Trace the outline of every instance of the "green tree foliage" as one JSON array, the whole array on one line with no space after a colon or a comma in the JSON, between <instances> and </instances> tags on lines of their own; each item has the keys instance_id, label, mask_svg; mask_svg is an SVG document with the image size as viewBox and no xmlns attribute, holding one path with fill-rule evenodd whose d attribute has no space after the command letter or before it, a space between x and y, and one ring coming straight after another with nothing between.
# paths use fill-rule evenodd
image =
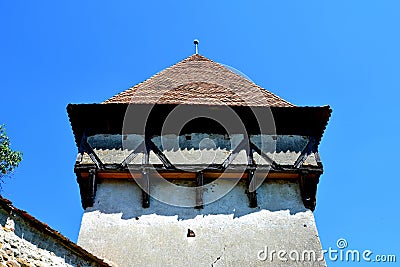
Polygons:
<instances>
[{"instance_id":1,"label":"green tree foliage","mask_svg":"<svg viewBox=\"0 0 400 267\"><path fill-rule=\"evenodd\" d=\"M15 151L10 148L10 141L6 133L4 125L0 125L0 179L1 179L13 172L16 167L18 167L18 166L22 159L22 153L18 151Z\"/></svg>"}]
</instances>

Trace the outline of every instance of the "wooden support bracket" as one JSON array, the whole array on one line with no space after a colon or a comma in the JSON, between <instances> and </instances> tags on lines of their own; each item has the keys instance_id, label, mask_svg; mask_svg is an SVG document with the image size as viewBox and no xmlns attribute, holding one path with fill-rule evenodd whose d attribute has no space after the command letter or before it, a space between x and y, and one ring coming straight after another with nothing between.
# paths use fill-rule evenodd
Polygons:
<instances>
[{"instance_id":1,"label":"wooden support bracket","mask_svg":"<svg viewBox=\"0 0 400 267\"><path fill-rule=\"evenodd\" d=\"M317 152L316 145L317 147L317 143L316 138L310 136L309 141L306 146L303 150L300 155L297 159L293 166L294 168L299 169L303 164L305 160L306 160L310 153L315 152ZM318 161L319 159L319 155L317 160Z\"/></svg>"},{"instance_id":2,"label":"wooden support bracket","mask_svg":"<svg viewBox=\"0 0 400 267\"><path fill-rule=\"evenodd\" d=\"M256 208L257 206L257 201L256 184L255 182L256 178L255 173L256 169L256 165L253 158L253 149L251 146L250 149L247 153L248 165L247 174L248 172L247 187L247 193L249 200L249 207L252 208Z\"/></svg>"},{"instance_id":3,"label":"wooden support bracket","mask_svg":"<svg viewBox=\"0 0 400 267\"><path fill-rule=\"evenodd\" d=\"M87 131L89 130L85 130L82 136L81 143L79 149L78 149L80 154L87 153L96 166L97 169L103 169L104 167L104 165L93 149L87 141Z\"/></svg>"},{"instance_id":4,"label":"wooden support bracket","mask_svg":"<svg viewBox=\"0 0 400 267\"><path fill-rule=\"evenodd\" d=\"M163 164L166 169L170 170L174 170L176 169L175 167L168 159L163 153L154 143L151 139L147 138L146 139L146 147L151 150L153 151Z\"/></svg>"},{"instance_id":5,"label":"wooden support bracket","mask_svg":"<svg viewBox=\"0 0 400 267\"><path fill-rule=\"evenodd\" d=\"M247 187L247 193L249 200L249 207L252 208L256 208L257 206L257 194L254 181L255 177L255 170L251 169L246 172L248 172Z\"/></svg>"},{"instance_id":6,"label":"wooden support bracket","mask_svg":"<svg viewBox=\"0 0 400 267\"><path fill-rule=\"evenodd\" d=\"M142 173L141 189L142 193L142 207L145 208L149 208L150 206L150 181L148 172L145 169Z\"/></svg>"},{"instance_id":7,"label":"wooden support bracket","mask_svg":"<svg viewBox=\"0 0 400 267\"><path fill-rule=\"evenodd\" d=\"M251 142L250 141L250 146L252 151L250 152L255 151L257 153L265 160L270 164L272 169L275 170L281 170L282 168L272 159L263 151L253 143Z\"/></svg>"},{"instance_id":8,"label":"wooden support bracket","mask_svg":"<svg viewBox=\"0 0 400 267\"><path fill-rule=\"evenodd\" d=\"M144 167L142 171L142 179L141 183L142 195L142 208L146 208L150 207L150 186L149 171L147 167ZM149 160L150 146L146 145L151 141L149 137L145 136L144 156L143 157L142 162L143 166L148 166L149 162Z\"/></svg>"},{"instance_id":9,"label":"wooden support bracket","mask_svg":"<svg viewBox=\"0 0 400 267\"><path fill-rule=\"evenodd\" d=\"M249 139L243 138L241 142L235 147L231 153L224 161L221 165L220 169L224 170L228 167L237 156L240 152L241 150L245 149L246 145L246 141Z\"/></svg>"},{"instance_id":10,"label":"wooden support bracket","mask_svg":"<svg viewBox=\"0 0 400 267\"><path fill-rule=\"evenodd\" d=\"M95 169L90 169L89 172L89 176L86 178L79 178L78 181L82 198L81 199L82 203L82 207L85 209L89 207L93 207L93 206L95 199L97 187L97 170Z\"/></svg>"},{"instance_id":11,"label":"wooden support bracket","mask_svg":"<svg viewBox=\"0 0 400 267\"><path fill-rule=\"evenodd\" d=\"M141 152L143 152L145 148L144 147L144 141L143 141L123 160L120 166L122 169L127 167L130 162Z\"/></svg>"},{"instance_id":12,"label":"wooden support bracket","mask_svg":"<svg viewBox=\"0 0 400 267\"><path fill-rule=\"evenodd\" d=\"M318 186L319 180L319 175L315 175L313 176L305 174L303 174L299 176L299 182L301 195L304 206L309 209L313 211L315 210L316 202L317 184Z\"/></svg>"},{"instance_id":13,"label":"wooden support bracket","mask_svg":"<svg viewBox=\"0 0 400 267\"><path fill-rule=\"evenodd\" d=\"M195 208L200 209L204 208L203 207L203 187L204 181L203 176L203 172L197 172L196 179L196 204Z\"/></svg>"}]
</instances>

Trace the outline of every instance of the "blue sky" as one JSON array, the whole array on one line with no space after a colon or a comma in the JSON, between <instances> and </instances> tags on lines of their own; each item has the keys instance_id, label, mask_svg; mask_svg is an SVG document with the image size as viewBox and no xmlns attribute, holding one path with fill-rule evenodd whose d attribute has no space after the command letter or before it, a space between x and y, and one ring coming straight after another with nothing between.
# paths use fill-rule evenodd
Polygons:
<instances>
[{"instance_id":1,"label":"blue sky","mask_svg":"<svg viewBox=\"0 0 400 267\"><path fill-rule=\"evenodd\" d=\"M400 1L253 1L249 3L233 1L125 1L1 1L0 6L0 90L1 94L0 123L5 123L14 149L24 151L23 163L3 187L2 195L76 242L82 211L78 189L73 171L76 149L66 110L67 103L93 103L100 102L194 53L193 39L200 39L199 52L212 60L229 65L243 72L258 84L297 105L331 105L333 114L320 146L320 151L325 169L319 186L315 216L323 248L335 247L337 238L346 238L351 249L370 249L376 254L395 254L400 257L398 236L399 204L398 144L399 112L397 104L400 94ZM364 264L336 263L328 262L330 266L360 266Z\"/></svg>"}]
</instances>

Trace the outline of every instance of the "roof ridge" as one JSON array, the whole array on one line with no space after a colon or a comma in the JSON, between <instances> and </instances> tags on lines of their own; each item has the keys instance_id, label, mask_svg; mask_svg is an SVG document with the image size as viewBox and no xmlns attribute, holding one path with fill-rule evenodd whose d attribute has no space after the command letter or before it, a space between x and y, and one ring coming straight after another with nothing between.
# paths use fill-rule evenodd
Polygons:
<instances>
[{"instance_id":1,"label":"roof ridge","mask_svg":"<svg viewBox=\"0 0 400 267\"><path fill-rule=\"evenodd\" d=\"M150 80L158 76L162 73L180 64L185 63L191 61L197 61L192 59L196 57L203 59L200 61L209 61L213 62L213 61L199 54L193 54L190 56L185 58L180 61L161 70L157 72L148 78L141 82L135 85L134 85L123 91L118 93L110 98L102 102L104 104L110 103L114 98L123 93L136 88L138 87L149 80Z\"/></svg>"}]
</instances>

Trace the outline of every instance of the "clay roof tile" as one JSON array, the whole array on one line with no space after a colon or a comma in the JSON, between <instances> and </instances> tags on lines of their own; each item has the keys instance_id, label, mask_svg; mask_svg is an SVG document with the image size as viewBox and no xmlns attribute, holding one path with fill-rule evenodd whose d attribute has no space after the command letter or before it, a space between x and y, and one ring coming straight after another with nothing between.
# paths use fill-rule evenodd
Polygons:
<instances>
[{"instance_id":1,"label":"clay roof tile","mask_svg":"<svg viewBox=\"0 0 400 267\"><path fill-rule=\"evenodd\" d=\"M247 106L293 107L294 105L272 93L257 85L251 81L224 66L198 54L194 54L183 60L165 69L146 80L118 94L103 102L103 104L116 103L147 104L189 104L212 105Z\"/></svg>"}]
</instances>

